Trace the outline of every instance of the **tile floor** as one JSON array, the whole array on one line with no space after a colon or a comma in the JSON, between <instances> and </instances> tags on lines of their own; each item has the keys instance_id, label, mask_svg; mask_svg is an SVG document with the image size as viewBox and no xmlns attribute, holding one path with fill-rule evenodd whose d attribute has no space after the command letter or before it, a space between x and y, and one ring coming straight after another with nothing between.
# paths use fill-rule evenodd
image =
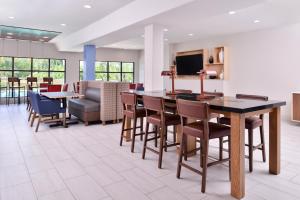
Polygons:
<instances>
[{"instance_id":1,"label":"tile floor","mask_svg":"<svg viewBox=\"0 0 300 200\"><path fill-rule=\"evenodd\" d=\"M142 143L137 139L136 153L130 153L130 144L126 142L123 147L119 147L120 124L103 126L98 124L86 127L82 124L74 125L67 128L50 128L46 125L42 124L38 133L34 133L27 123L27 113L24 105L18 106L13 105L9 106L0 106L0 200L7 200L106 200L113 199L117 200L150 199L154 200L215 199L232 199L230 195L230 183L228 179L228 169L226 165L215 166L208 169L207 191L204 195L200 191L200 185L201 177L185 169L182 172L182 179L178 180L175 176L177 159L175 148L170 148L168 152L164 154L163 163L163 169L157 169L157 156L150 152L146 153L146 160L141 160L141 149ZM279 176L268 175L268 164L261 162L261 153L255 152L254 172L252 174L246 173L246 199L268 199L272 200L281 199L300 199L300 126L282 122L282 172ZM210 155L217 155L216 142L211 142ZM189 163L199 166L199 160L198 156L190 159ZM246 171L248 168L246 159Z\"/></svg>"}]
</instances>

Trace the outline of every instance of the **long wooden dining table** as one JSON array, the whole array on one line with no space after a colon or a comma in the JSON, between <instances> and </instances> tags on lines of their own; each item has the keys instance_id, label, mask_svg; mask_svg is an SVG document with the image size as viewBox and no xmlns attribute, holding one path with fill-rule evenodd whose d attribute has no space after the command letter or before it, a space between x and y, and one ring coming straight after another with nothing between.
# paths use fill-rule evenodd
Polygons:
<instances>
[{"instance_id":1,"label":"long wooden dining table","mask_svg":"<svg viewBox=\"0 0 300 200\"><path fill-rule=\"evenodd\" d=\"M276 175L280 174L280 154L281 146L280 148L281 140L280 142L281 134L281 106L286 105L286 102L273 100L265 101L238 99L234 97L228 97L226 96L206 101L208 102L210 113L222 114L230 117L231 121L231 195L239 200L245 196L245 155L244 151L245 147L245 118L251 116L269 113L269 173ZM190 100L197 100L197 94L180 94L171 96L166 94L164 91L150 91L148 92L131 90L130 92L135 94L141 99L144 95L163 98L165 102L176 103L176 99L179 98ZM195 148L196 146L196 140L188 140L190 147ZM130 132L127 132L124 137L129 141L131 136ZM126 118L126 126L131 127L131 120Z\"/></svg>"}]
</instances>

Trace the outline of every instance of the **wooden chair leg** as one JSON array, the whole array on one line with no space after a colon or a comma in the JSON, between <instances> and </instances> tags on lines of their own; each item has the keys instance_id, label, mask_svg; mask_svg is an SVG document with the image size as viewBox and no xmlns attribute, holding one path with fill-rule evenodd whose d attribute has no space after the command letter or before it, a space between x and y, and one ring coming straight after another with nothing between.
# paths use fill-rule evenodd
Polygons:
<instances>
[{"instance_id":1,"label":"wooden chair leg","mask_svg":"<svg viewBox=\"0 0 300 200\"><path fill-rule=\"evenodd\" d=\"M143 128L144 122L143 124L144 119L142 116L140 119L140 134L141 132L140 139L142 142L143 138L143 134L141 133L145 132L143 130L144 126Z\"/></svg>"},{"instance_id":2,"label":"wooden chair leg","mask_svg":"<svg viewBox=\"0 0 300 200\"><path fill-rule=\"evenodd\" d=\"M158 127L156 126L154 127L155 137L155 147L159 146L158 145Z\"/></svg>"},{"instance_id":3,"label":"wooden chair leg","mask_svg":"<svg viewBox=\"0 0 300 200\"><path fill-rule=\"evenodd\" d=\"M28 121L29 122L31 118L32 112L33 114L33 109L31 107L29 111L31 112L29 112Z\"/></svg>"},{"instance_id":4,"label":"wooden chair leg","mask_svg":"<svg viewBox=\"0 0 300 200\"><path fill-rule=\"evenodd\" d=\"M176 143L176 126L173 126L173 142Z\"/></svg>"},{"instance_id":5,"label":"wooden chair leg","mask_svg":"<svg viewBox=\"0 0 300 200\"><path fill-rule=\"evenodd\" d=\"M260 135L262 147L261 146L262 150L261 148L262 152L263 162L266 162L266 157L265 146L264 131L264 127L262 126L258 127L260 128Z\"/></svg>"},{"instance_id":6,"label":"wooden chair leg","mask_svg":"<svg viewBox=\"0 0 300 200\"><path fill-rule=\"evenodd\" d=\"M206 185L207 170L208 154L208 148L209 142L207 140L203 140L203 152L202 156L203 160L202 177L202 181L201 192L204 193L205 193Z\"/></svg>"},{"instance_id":7,"label":"wooden chair leg","mask_svg":"<svg viewBox=\"0 0 300 200\"><path fill-rule=\"evenodd\" d=\"M185 134L182 134L180 146L179 153L177 168L177 172L176 177L179 178L180 178L181 171L181 167L183 154L185 141L184 140L185 137L183 135Z\"/></svg>"},{"instance_id":8,"label":"wooden chair leg","mask_svg":"<svg viewBox=\"0 0 300 200\"><path fill-rule=\"evenodd\" d=\"M124 130L126 118L125 114L124 116L123 114L122 127L120 141L120 146L122 146L124 135Z\"/></svg>"},{"instance_id":9,"label":"wooden chair leg","mask_svg":"<svg viewBox=\"0 0 300 200\"><path fill-rule=\"evenodd\" d=\"M250 129L248 131L248 137L249 153L249 171L252 172L253 170L253 131L254 130Z\"/></svg>"},{"instance_id":10,"label":"wooden chair leg","mask_svg":"<svg viewBox=\"0 0 300 200\"><path fill-rule=\"evenodd\" d=\"M31 121L30 126L32 127L34 123L34 121L36 117L36 112L33 112L32 120Z\"/></svg>"},{"instance_id":11,"label":"wooden chair leg","mask_svg":"<svg viewBox=\"0 0 300 200\"><path fill-rule=\"evenodd\" d=\"M189 136L185 135L182 135L183 138L184 136L184 147L183 145L184 149L184 160L187 161L188 160L187 156L188 158L187 144L187 137Z\"/></svg>"},{"instance_id":12,"label":"wooden chair leg","mask_svg":"<svg viewBox=\"0 0 300 200\"><path fill-rule=\"evenodd\" d=\"M133 133L132 137L131 150L132 154L134 151L135 141L136 133L136 129L137 119L135 116L134 118L133 122L134 120L133 127Z\"/></svg>"},{"instance_id":13,"label":"wooden chair leg","mask_svg":"<svg viewBox=\"0 0 300 200\"><path fill-rule=\"evenodd\" d=\"M38 120L38 121L35 131L36 132L38 132L39 127L41 119L42 118L40 114Z\"/></svg>"},{"instance_id":14,"label":"wooden chair leg","mask_svg":"<svg viewBox=\"0 0 300 200\"><path fill-rule=\"evenodd\" d=\"M164 138L164 151L167 152L167 140L168 130L166 126L164 129L165 140Z\"/></svg>"},{"instance_id":15,"label":"wooden chair leg","mask_svg":"<svg viewBox=\"0 0 300 200\"><path fill-rule=\"evenodd\" d=\"M67 128L66 119L66 113L63 113L63 125L66 129Z\"/></svg>"},{"instance_id":16,"label":"wooden chair leg","mask_svg":"<svg viewBox=\"0 0 300 200\"><path fill-rule=\"evenodd\" d=\"M223 160L223 137L219 138L219 159L220 161Z\"/></svg>"},{"instance_id":17,"label":"wooden chair leg","mask_svg":"<svg viewBox=\"0 0 300 200\"><path fill-rule=\"evenodd\" d=\"M165 138L165 133L164 135L165 131L165 127L163 127L165 126L161 127L160 132L160 138L159 153L158 168L160 168L161 170L162 166L162 161L163 153L164 149L163 149L165 141L164 142Z\"/></svg>"},{"instance_id":18,"label":"wooden chair leg","mask_svg":"<svg viewBox=\"0 0 300 200\"><path fill-rule=\"evenodd\" d=\"M142 155L142 159L145 159L146 148L147 146L148 136L149 128L149 124L147 121L146 124L145 137L144 142Z\"/></svg>"}]
</instances>

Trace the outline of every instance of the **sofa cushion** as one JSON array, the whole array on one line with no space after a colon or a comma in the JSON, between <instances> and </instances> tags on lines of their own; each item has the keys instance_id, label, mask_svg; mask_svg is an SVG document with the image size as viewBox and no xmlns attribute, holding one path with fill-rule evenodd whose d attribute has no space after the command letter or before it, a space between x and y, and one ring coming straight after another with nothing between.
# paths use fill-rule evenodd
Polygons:
<instances>
[{"instance_id":1,"label":"sofa cushion","mask_svg":"<svg viewBox=\"0 0 300 200\"><path fill-rule=\"evenodd\" d=\"M69 102L69 107L70 107L81 110L81 111L86 112L95 112L100 111L100 103L87 99L70 99Z\"/></svg>"},{"instance_id":2,"label":"sofa cushion","mask_svg":"<svg viewBox=\"0 0 300 200\"><path fill-rule=\"evenodd\" d=\"M94 88L88 87L85 91L85 99L91 100L99 103L100 101L100 88Z\"/></svg>"}]
</instances>

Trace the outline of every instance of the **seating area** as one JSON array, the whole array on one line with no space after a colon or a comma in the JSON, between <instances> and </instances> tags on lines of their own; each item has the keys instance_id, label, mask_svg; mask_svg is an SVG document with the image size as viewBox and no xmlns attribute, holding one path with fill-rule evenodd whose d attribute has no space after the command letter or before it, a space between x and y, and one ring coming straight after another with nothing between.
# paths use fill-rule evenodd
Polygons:
<instances>
[{"instance_id":1,"label":"seating area","mask_svg":"<svg viewBox=\"0 0 300 200\"><path fill-rule=\"evenodd\" d=\"M1 1L0 49L0 200L222 200L244 199L249 200L300 200L300 153L299 149L300 95L298 51L300 39L300 0L250 0L246 1L226 0L214 0L147 1L141 0L104 1L89 0L38 1Z\"/></svg>"}]
</instances>

